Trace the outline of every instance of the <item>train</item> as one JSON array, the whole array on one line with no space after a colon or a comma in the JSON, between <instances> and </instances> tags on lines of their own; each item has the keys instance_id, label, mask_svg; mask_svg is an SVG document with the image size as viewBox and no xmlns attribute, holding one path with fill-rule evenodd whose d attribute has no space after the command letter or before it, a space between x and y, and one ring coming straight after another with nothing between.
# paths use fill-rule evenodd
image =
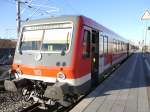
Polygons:
<instances>
[{"instance_id":1,"label":"train","mask_svg":"<svg viewBox=\"0 0 150 112\"><path fill-rule=\"evenodd\" d=\"M4 84L6 91L17 92L21 90L26 99L31 99L36 102L40 102L48 105L52 102L58 103L63 106L67 106L71 104L82 95L86 94L91 88L96 86L101 78L103 77L103 74L118 63L124 60L134 52L132 45L128 40L120 36L119 35L93 20L87 17L80 15L74 15L70 16L61 16L35 20L31 20L23 24L21 30L17 44L13 62L11 72L16 78L12 80L5 80Z\"/></svg>"}]
</instances>

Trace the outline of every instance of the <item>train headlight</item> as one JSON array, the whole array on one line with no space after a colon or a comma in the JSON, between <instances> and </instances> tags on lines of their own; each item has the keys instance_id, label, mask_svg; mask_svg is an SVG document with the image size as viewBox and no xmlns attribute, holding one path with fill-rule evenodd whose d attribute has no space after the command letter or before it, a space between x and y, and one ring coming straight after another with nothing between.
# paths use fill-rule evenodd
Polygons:
<instances>
[{"instance_id":1,"label":"train headlight","mask_svg":"<svg viewBox=\"0 0 150 112\"><path fill-rule=\"evenodd\" d=\"M66 78L65 74L63 72L59 72L58 74L57 72L57 78L60 79L65 80Z\"/></svg>"}]
</instances>

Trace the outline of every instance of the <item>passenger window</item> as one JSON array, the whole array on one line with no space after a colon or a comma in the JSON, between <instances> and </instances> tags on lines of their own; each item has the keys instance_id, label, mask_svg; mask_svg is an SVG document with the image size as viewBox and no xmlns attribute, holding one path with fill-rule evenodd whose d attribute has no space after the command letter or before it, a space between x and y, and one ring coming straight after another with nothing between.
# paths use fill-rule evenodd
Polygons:
<instances>
[{"instance_id":1,"label":"passenger window","mask_svg":"<svg viewBox=\"0 0 150 112\"><path fill-rule=\"evenodd\" d=\"M84 30L83 44L83 57L85 58L89 58L90 56L90 39L91 35L90 31L86 30Z\"/></svg>"},{"instance_id":2,"label":"passenger window","mask_svg":"<svg viewBox=\"0 0 150 112\"><path fill-rule=\"evenodd\" d=\"M119 44L120 45L120 49L119 47L120 53L122 51L121 44L121 40Z\"/></svg>"},{"instance_id":3,"label":"passenger window","mask_svg":"<svg viewBox=\"0 0 150 112\"><path fill-rule=\"evenodd\" d=\"M119 41L117 39L117 54L119 51Z\"/></svg>"},{"instance_id":4,"label":"passenger window","mask_svg":"<svg viewBox=\"0 0 150 112\"><path fill-rule=\"evenodd\" d=\"M103 39L104 43L104 55L107 55L108 53L108 37L106 36L104 36L104 41Z\"/></svg>"},{"instance_id":5,"label":"passenger window","mask_svg":"<svg viewBox=\"0 0 150 112\"><path fill-rule=\"evenodd\" d=\"M100 51L98 52L100 52L100 56L103 56L103 45L104 47L103 42L103 36L104 35L100 34L100 38L99 43L100 41L99 47Z\"/></svg>"},{"instance_id":6,"label":"passenger window","mask_svg":"<svg viewBox=\"0 0 150 112\"><path fill-rule=\"evenodd\" d=\"M114 38L113 43L113 50L114 48L113 53L116 54L117 52L117 42Z\"/></svg>"},{"instance_id":7,"label":"passenger window","mask_svg":"<svg viewBox=\"0 0 150 112\"><path fill-rule=\"evenodd\" d=\"M118 52L120 52L120 41L118 41Z\"/></svg>"},{"instance_id":8,"label":"passenger window","mask_svg":"<svg viewBox=\"0 0 150 112\"><path fill-rule=\"evenodd\" d=\"M121 49L123 52L123 41L121 45Z\"/></svg>"}]
</instances>

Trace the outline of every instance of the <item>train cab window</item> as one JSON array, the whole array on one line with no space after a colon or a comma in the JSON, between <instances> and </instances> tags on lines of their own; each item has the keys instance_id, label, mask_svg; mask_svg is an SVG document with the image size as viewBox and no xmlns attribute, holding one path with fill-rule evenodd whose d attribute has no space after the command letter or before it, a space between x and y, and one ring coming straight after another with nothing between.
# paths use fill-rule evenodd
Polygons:
<instances>
[{"instance_id":1,"label":"train cab window","mask_svg":"<svg viewBox=\"0 0 150 112\"><path fill-rule=\"evenodd\" d=\"M23 36L21 41L21 45L20 46L21 50L40 50L41 40L42 42L43 31L41 30L37 30L35 31L25 31L23 32Z\"/></svg>"},{"instance_id":2,"label":"train cab window","mask_svg":"<svg viewBox=\"0 0 150 112\"><path fill-rule=\"evenodd\" d=\"M41 51L45 53L55 53L68 52L71 45L72 31L72 27L73 27L72 23L60 23L56 24L42 25L28 26L23 28L23 31L21 35L20 46L19 45L21 51L29 51L31 52L36 50L37 51Z\"/></svg>"},{"instance_id":3,"label":"train cab window","mask_svg":"<svg viewBox=\"0 0 150 112\"><path fill-rule=\"evenodd\" d=\"M91 35L90 31L86 30L84 30L83 43L83 57L85 58L89 58L90 56L90 42L91 38L90 40L91 36Z\"/></svg>"},{"instance_id":4,"label":"train cab window","mask_svg":"<svg viewBox=\"0 0 150 112\"><path fill-rule=\"evenodd\" d=\"M103 40L104 42L104 55L107 55L108 53L108 37L106 36L105 35Z\"/></svg>"},{"instance_id":5,"label":"train cab window","mask_svg":"<svg viewBox=\"0 0 150 112\"><path fill-rule=\"evenodd\" d=\"M62 29L53 29L45 30L45 33L43 41L42 48L43 51L56 52L65 51L69 50L70 42L71 38L71 34L72 30L71 28L64 28L66 29L60 28Z\"/></svg>"}]
</instances>

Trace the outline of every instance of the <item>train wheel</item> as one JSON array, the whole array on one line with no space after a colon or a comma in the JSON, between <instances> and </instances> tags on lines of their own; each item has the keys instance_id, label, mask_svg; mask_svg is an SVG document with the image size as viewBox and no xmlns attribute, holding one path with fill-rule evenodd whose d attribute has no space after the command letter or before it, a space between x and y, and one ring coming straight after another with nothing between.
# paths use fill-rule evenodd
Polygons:
<instances>
[{"instance_id":1,"label":"train wheel","mask_svg":"<svg viewBox=\"0 0 150 112\"><path fill-rule=\"evenodd\" d=\"M30 99L30 92L25 88L23 88L22 91L22 95L24 99L24 101L28 102Z\"/></svg>"}]
</instances>

